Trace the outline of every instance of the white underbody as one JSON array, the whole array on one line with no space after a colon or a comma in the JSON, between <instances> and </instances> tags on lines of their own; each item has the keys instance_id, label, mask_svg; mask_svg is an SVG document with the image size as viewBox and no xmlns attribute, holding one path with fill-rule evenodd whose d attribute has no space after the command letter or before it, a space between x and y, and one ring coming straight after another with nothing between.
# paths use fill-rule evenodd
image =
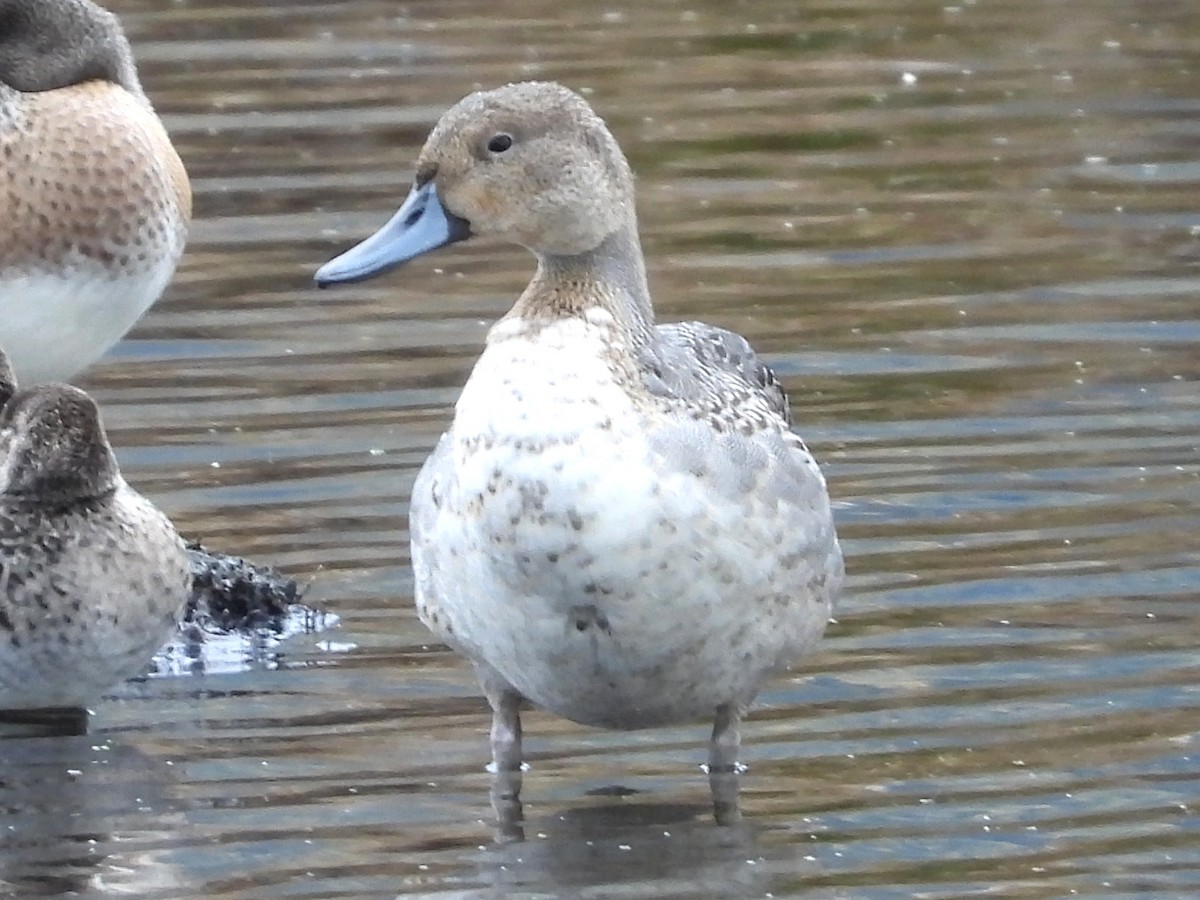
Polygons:
<instances>
[{"instance_id":1,"label":"white underbody","mask_svg":"<svg viewBox=\"0 0 1200 900\"><path fill-rule=\"evenodd\" d=\"M419 615L442 638L532 702L580 723L632 729L709 716L719 704L748 704L767 675L811 648L823 632L842 569L823 481L811 458L776 458L755 448L757 467L748 475L728 442L755 443L755 438L715 433L708 425L636 401L616 380L605 358L605 329L575 317L526 333L519 318L498 324L457 405L455 422L419 476L413 494L413 554ZM799 467L805 488L791 495L777 493L779 466ZM740 478L749 484L744 492L727 489Z\"/></svg>"},{"instance_id":2,"label":"white underbody","mask_svg":"<svg viewBox=\"0 0 1200 900\"><path fill-rule=\"evenodd\" d=\"M9 356L19 383L33 384L54 381L67 381L97 360L122 337L161 294L173 275L178 254L173 252L145 269L131 271L111 270L90 260L55 273L33 271L0 275L0 344Z\"/></svg>"}]
</instances>

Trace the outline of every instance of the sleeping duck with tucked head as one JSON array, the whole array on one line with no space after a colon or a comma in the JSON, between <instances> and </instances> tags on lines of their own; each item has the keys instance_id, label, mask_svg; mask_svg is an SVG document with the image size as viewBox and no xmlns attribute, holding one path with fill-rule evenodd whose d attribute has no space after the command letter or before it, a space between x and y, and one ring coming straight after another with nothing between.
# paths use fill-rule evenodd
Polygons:
<instances>
[{"instance_id":1,"label":"sleeping duck with tucked head","mask_svg":"<svg viewBox=\"0 0 1200 900\"><path fill-rule=\"evenodd\" d=\"M93 400L78 388L55 383L17 391L6 355L0 350L0 560L0 714L15 711L83 711L115 683L139 674L174 632L183 613L192 580L184 544L167 517L123 481Z\"/></svg>"}]
</instances>

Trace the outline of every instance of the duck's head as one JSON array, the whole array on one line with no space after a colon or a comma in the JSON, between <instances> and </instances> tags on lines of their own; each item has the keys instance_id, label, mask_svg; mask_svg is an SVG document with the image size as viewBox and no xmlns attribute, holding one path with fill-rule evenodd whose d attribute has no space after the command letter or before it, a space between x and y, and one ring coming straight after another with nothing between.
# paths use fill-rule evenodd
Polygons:
<instances>
[{"instance_id":1,"label":"duck's head","mask_svg":"<svg viewBox=\"0 0 1200 900\"><path fill-rule=\"evenodd\" d=\"M129 43L116 16L89 0L0 0L0 82L22 92L36 92L58 89L93 80L111 81L140 96L142 92Z\"/></svg>"},{"instance_id":2,"label":"duck's head","mask_svg":"<svg viewBox=\"0 0 1200 900\"><path fill-rule=\"evenodd\" d=\"M89 395L74 387L58 383L17 391L0 411L0 493L48 504L64 503L97 497L113 489L120 477L118 467L100 419L98 408Z\"/></svg>"},{"instance_id":3,"label":"duck's head","mask_svg":"<svg viewBox=\"0 0 1200 900\"><path fill-rule=\"evenodd\" d=\"M477 235L493 235L528 248L540 257L571 257L594 250L612 234L634 222L633 180L627 161L607 127L580 95L556 83L528 81L470 95L443 114L419 154L412 190L396 214L378 232L323 266L315 275L318 286L365 280L439 247Z\"/></svg>"}]
</instances>

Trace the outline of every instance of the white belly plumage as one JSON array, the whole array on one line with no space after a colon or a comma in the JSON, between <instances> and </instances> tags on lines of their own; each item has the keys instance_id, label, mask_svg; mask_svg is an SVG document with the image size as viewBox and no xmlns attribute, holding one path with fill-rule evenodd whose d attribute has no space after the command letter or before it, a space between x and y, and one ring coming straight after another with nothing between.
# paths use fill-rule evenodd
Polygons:
<instances>
[{"instance_id":1,"label":"white belly plumage","mask_svg":"<svg viewBox=\"0 0 1200 900\"><path fill-rule=\"evenodd\" d=\"M743 455L732 478L726 441L753 439L718 435L705 425L635 401L616 381L604 357L604 335L583 319L567 319L523 337L520 320L500 324L457 404L456 421L420 474L413 495L413 554L419 615L442 638L541 707L581 723L620 728L646 727L707 716L721 703L748 704L767 673L807 650L821 635L830 611L830 558L836 551L824 488L814 464L815 490L789 497L776 493L778 460L759 452L749 472Z\"/></svg>"},{"instance_id":2,"label":"white belly plumage","mask_svg":"<svg viewBox=\"0 0 1200 900\"><path fill-rule=\"evenodd\" d=\"M160 295L172 276L182 243L177 250L140 270L110 270L100 265L84 264L61 273L31 272L23 274L9 273L0 278L0 344L6 351L20 383L35 384L51 381L66 381L96 361L123 336Z\"/></svg>"}]
</instances>

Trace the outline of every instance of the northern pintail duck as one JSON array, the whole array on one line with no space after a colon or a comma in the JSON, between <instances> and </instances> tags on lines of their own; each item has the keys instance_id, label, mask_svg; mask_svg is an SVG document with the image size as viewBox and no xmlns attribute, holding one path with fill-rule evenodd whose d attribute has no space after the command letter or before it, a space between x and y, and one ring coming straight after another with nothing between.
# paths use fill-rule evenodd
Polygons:
<instances>
[{"instance_id":1,"label":"northern pintail duck","mask_svg":"<svg viewBox=\"0 0 1200 900\"><path fill-rule=\"evenodd\" d=\"M0 350L0 427L0 710L82 709L115 683L139 673L172 634L182 614L192 580L183 542L168 519L122 479L92 398L79 389L58 383L15 392L11 369Z\"/></svg>"},{"instance_id":2,"label":"northern pintail duck","mask_svg":"<svg viewBox=\"0 0 1200 900\"><path fill-rule=\"evenodd\" d=\"M411 537L417 614L437 636L472 660L493 712L491 743L494 769L512 772L522 762L520 710L523 699L587 726L633 729L704 718L715 720L707 761L717 771L735 768L741 716L768 676L812 649L823 632L844 572L824 477L803 442L790 429L786 395L773 373L738 334L698 322L655 326L637 230L632 172L610 130L581 97L556 83L523 83L470 95L443 115L419 154L413 188L396 215L375 234L321 268L315 278L321 286L367 279L425 252L472 235L494 235L530 249L538 260L536 275L509 312L494 327L457 404L454 421L416 477L411 504Z\"/></svg>"},{"instance_id":3,"label":"northern pintail duck","mask_svg":"<svg viewBox=\"0 0 1200 900\"><path fill-rule=\"evenodd\" d=\"M25 382L65 380L95 361L115 343L163 292L182 253L191 212L191 193L186 171L140 85L130 46L116 17L88 0L0 0L0 344L6 347L18 376Z\"/></svg>"}]
</instances>

